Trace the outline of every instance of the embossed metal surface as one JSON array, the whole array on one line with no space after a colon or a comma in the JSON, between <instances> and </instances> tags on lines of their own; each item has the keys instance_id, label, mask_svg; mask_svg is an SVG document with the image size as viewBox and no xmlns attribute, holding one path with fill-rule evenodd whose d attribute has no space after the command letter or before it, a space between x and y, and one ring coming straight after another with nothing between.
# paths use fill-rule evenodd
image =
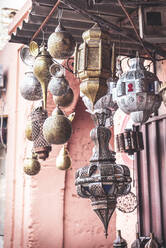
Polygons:
<instances>
[{"instance_id":1,"label":"embossed metal surface","mask_svg":"<svg viewBox=\"0 0 166 248\"><path fill-rule=\"evenodd\" d=\"M44 45L40 48L40 52L38 56L36 57L34 65L34 74L39 81L41 85L42 89L43 97L44 109L46 109L47 97L47 90L48 84L50 80L51 76L49 71L49 67L50 67L52 63L52 59L48 52L47 51L45 45Z\"/></svg>"},{"instance_id":2,"label":"embossed metal surface","mask_svg":"<svg viewBox=\"0 0 166 248\"><path fill-rule=\"evenodd\" d=\"M30 158L26 158L24 161L24 168L23 168L25 173L28 175L33 176L39 173L41 167L39 161L38 162L37 157L36 155L32 155L32 157Z\"/></svg>"},{"instance_id":3,"label":"embossed metal surface","mask_svg":"<svg viewBox=\"0 0 166 248\"><path fill-rule=\"evenodd\" d=\"M67 149L65 146L63 146L58 155L56 159L56 167L61 170L67 170L71 165L71 161L68 150Z\"/></svg>"},{"instance_id":4,"label":"embossed metal surface","mask_svg":"<svg viewBox=\"0 0 166 248\"><path fill-rule=\"evenodd\" d=\"M52 64L49 70L51 75L52 75L52 77L49 83L48 88L51 93L56 96L59 96L66 95L69 89L69 84L64 75L64 70L61 66L53 64ZM55 67L54 71L53 73L53 69Z\"/></svg>"},{"instance_id":5,"label":"embossed metal surface","mask_svg":"<svg viewBox=\"0 0 166 248\"><path fill-rule=\"evenodd\" d=\"M136 152L140 151L144 149L142 133L138 131L134 131L130 129L125 129L125 132L116 135L116 142L117 152L125 152L129 154L130 155L134 154L134 152Z\"/></svg>"},{"instance_id":6,"label":"embossed metal surface","mask_svg":"<svg viewBox=\"0 0 166 248\"><path fill-rule=\"evenodd\" d=\"M40 83L34 75L33 72L33 68L32 70L30 69L29 71L25 72L25 76L23 82L21 82L20 86L20 90L22 97L26 99L27 100L34 101L42 99L42 91Z\"/></svg>"},{"instance_id":7,"label":"embossed metal surface","mask_svg":"<svg viewBox=\"0 0 166 248\"><path fill-rule=\"evenodd\" d=\"M130 213L134 211L137 207L138 204L136 196L133 192L131 192L126 195L119 196L117 199L117 206L116 204L117 209L124 213Z\"/></svg>"},{"instance_id":8,"label":"embossed metal surface","mask_svg":"<svg viewBox=\"0 0 166 248\"><path fill-rule=\"evenodd\" d=\"M31 114L32 126L32 135L34 152L37 153L39 158L45 160L49 155L50 150L51 152L51 147L50 145L45 139L43 135L43 126L45 119L46 121L47 115L47 111L46 111L41 108L36 108L38 109L34 109Z\"/></svg>"},{"instance_id":9,"label":"embossed metal surface","mask_svg":"<svg viewBox=\"0 0 166 248\"><path fill-rule=\"evenodd\" d=\"M72 102L74 98L73 90L70 88L69 89L65 95L59 96L53 96L53 100L55 104L60 106L65 107L69 106Z\"/></svg>"},{"instance_id":10,"label":"embossed metal surface","mask_svg":"<svg viewBox=\"0 0 166 248\"><path fill-rule=\"evenodd\" d=\"M77 170L75 184L77 188L77 192L80 197L87 198L91 199L91 204L93 209L96 213L104 225L105 233L106 238L108 234L107 232L110 219L116 207L116 201L117 197L123 194L128 194L130 191L130 185L131 181L130 172L127 166L118 164L117 165L115 161L114 152L109 150L109 142L111 135L110 131L105 125L108 117L106 113L101 111L101 113L95 113L95 119L97 119L95 122L96 126L90 133L92 141L94 141L95 145L93 149L93 153L90 161L90 165L84 167Z\"/></svg>"},{"instance_id":11,"label":"embossed metal surface","mask_svg":"<svg viewBox=\"0 0 166 248\"><path fill-rule=\"evenodd\" d=\"M52 33L48 39L48 50L50 54L53 58L60 59L65 59L70 57L74 52L75 45L75 41L71 34L65 29L61 23L59 23L55 30L56 31Z\"/></svg>"},{"instance_id":12,"label":"embossed metal surface","mask_svg":"<svg viewBox=\"0 0 166 248\"><path fill-rule=\"evenodd\" d=\"M96 24L92 28L84 32L82 36L84 41L79 47L76 47L74 61L74 67L76 75L81 79L80 89L84 95L85 95L89 98L93 105L103 96L107 93L107 87L106 80L110 77L111 73L111 55L110 57L111 45L110 36L106 33Z\"/></svg>"},{"instance_id":13,"label":"embossed metal surface","mask_svg":"<svg viewBox=\"0 0 166 248\"><path fill-rule=\"evenodd\" d=\"M127 114L130 114L132 120L137 123L142 123L147 121L151 113L156 112L159 107L161 103L161 98L158 93L158 89L159 81L157 77L153 72L147 71L143 65L143 60L139 58L130 59L129 70L121 75L117 83L116 92L117 95L116 98L117 103L120 109Z\"/></svg>"},{"instance_id":14,"label":"embossed metal surface","mask_svg":"<svg viewBox=\"0 0 166 248\"><path fill-rule=\"evenodd\" d=\"M48 117L45 121L43 127L43 133L45 138L49 143L54 144L62 144L66 143L69 139L71 135L72 131L71 123L69 119L68 118L64 116L63 112L60 110L58 106L57 106L55 110L53 111L52 116Z\"/></svg>"}]
</instances>

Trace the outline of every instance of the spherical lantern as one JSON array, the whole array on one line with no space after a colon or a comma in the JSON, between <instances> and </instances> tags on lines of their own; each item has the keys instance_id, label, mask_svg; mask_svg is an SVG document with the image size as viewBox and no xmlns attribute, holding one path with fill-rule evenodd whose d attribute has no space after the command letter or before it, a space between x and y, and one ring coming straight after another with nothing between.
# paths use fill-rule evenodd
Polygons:
<instances>
[{"instance_id":1,"label":"spherical lantern","mask_svg":"<svg viewBox=\"0 0 166 248\"><path fill-rule=\"evenodd\" d=\"M74 62L74 69L76 74L81 80L80 88L81 92L89 98L93 105L103 96L107 93L107 85L106 80L110 77L111 73L111 46L110 35L102 30L96 23L92 28L84 32L82 36L84 41L79 47L76 47Z\"/></svg>"},{"instance_id":2,"label":"spherical lantern","mask_svg":"<svg viewBox=\"0 0 166 248\"><path fill-rule=\"evenodd\" d=\"M23 168L25 173L28 175L33 176L39 173L41 167L39 161L37 159L37 155L33 153L31 158L26 158L24 162L24 168Z\"/></svg>"},{"instance_id":3,"label":"spherical lantern","mask_svg":"<svg viewBox=\"0 0 166 248\"><path fill-rule=\"evenodd\" d=\"M53 94L53 100L55 104L61 106L61 107L65 107L69 106L72 102L74 98L73 90L70 88L69 89L65 95L59 96L54 96Z\"/></svg>"},{"instance_id":4,"label":"spherical lantern","mask_svg":"<svg viewBox=\"0 0 166 248\"><path fill-rule=\"evenodd\" d=\"M143 123L147 121L151 113L156 112L159 107L161 103L161 98L158 93L159 80L155 74L151 72L146 70L143 64L143 59L139 58L131 58L129 65L129 70L121 75L117 83L116 92L116 100L118 105L121 110L127 114L130 114L132 120L137 123Z\"/></svg>"},{"instance_id":5,"label":"spherical lantern","mask_svg":"<svg viewBox=\"0 0 166 248\"><path fill-rule=\"evenodd\" d=\"M45 121L43 127L43 132L44 136L48 143L53 144L62 144L66 143L69 139L71 135L72 131L71 122L64 114L60 109L58 106L57 106L55 110L53 111L52 116L48 117Z\"/></svg>"},{"instance_id":6,"label":"spherical lantern","mask_svg":"<svg viewBox=\"0 0 166 248\"><path fill-rule=\"evenodd\" d=\"M55 30L55 32L51 34L49 38L48 39L48 50L50 54L53 58L60 59L65 59L70 57L74 52L75 45L75 41L71 34L68 32L66 30L60 22L59 24Z\"/></svg>"},{"instance_id":7,"label":"spherical lantern","mask_svg":"<svg viewBox=\"0 0 166 248\"><path fill-rule=\"evenodd\" d=\"M33 68L31 69L30 67L29 71L25 72L25 76L23 81L20 86L20 90L22 97L26 99L27 100L34 101L42 99L42 91L40 83L34 75L33 72Z\"/></svg>"},{"instance_id":8,"label":"spherical lantern","mask_svg":"<svg viewBox=\"0 0 166 248\"><path fill-rule=\"evenodd\" d=\"M69 88L69 84L64 75L64 69L58 65L56 64L52 64L50 68L50 73L52 76L52 77L49 83L48 88L51 93L56 96L61 96L67 94Z\"/></svg>"}]
</instances>

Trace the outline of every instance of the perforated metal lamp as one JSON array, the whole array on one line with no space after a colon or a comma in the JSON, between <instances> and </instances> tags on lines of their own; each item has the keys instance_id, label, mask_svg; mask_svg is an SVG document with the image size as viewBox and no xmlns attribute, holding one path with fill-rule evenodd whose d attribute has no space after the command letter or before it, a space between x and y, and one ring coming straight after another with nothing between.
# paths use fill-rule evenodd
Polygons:
<instances>
[{"instance_id":1,"label":"perforated metal lamp","mask_svg":"<svg viewBox=\"0 0 166 248\"><path fill-rule=\"evenodd\" d=\"M146 122L152 113L157 111L161 103L161 98L158 91L159 85L159 80L155 74L151 72L146 70L143 64L143 59L137 57L130 59L129 67L130 67L128 71L122 74L117 83L116 92L116 100L118 105L121 110L127 114L130 114L131 119L136 123L142 123Z\"/></svg>"},{"instance_id":2,"label":"perforated metal lamp","mask_svg":"<svg viewBox=\"0 0 166 248\"><path fill-rule=\"evenodd\" d=\"M107 93L107 86L106 81L111 75L111 44L110 35L102 30L96 23L92 28L84 32L82 36L84 41L80 46L76 46L74 61L74 69L75 73L81 80L80 88L81 92L89 98L93 105L103 96Z\"/></svg>"},{"instance_id":3,"label":"perforated metal lamp","mask_svg":"<svg viewBox=\"0 0 166 248\"><path fill-rule=\"evenodd\" d=\"M95 128L91 130L90 136L95 145L93 149L93 154L90 160L90 164L84 167L77 170L75 183L77 190L78 196L85 198L89 198L93 209L103 223L105 231L105 235L107 238L108 232L107 232L110 219L116 207L116 201L118 196L130 193L130 182L131 184L130 172L127 166L119 164L116 164L115 157L115 152L109 150L109 141L111 137L111 131L108 127L112 125L112 110L116 110L117 106L112 102L112 95L108 90L108 93L104 96L95 104L93 109L91 104L88 100L86 96L83 97L83 101L91 114L96 126Z\"/></svg>"}]
</instances>

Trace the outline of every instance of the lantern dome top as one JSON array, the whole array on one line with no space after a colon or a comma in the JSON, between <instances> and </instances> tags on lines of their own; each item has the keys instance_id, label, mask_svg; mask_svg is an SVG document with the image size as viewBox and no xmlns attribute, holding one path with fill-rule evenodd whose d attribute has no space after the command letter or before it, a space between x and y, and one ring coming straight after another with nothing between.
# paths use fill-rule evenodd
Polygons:
<instances>
[{"instance_id":1,"label":"lantern dome top","mask_svg":"<svg viewBox=\"0 0 166 248\"><path fill-rule=\"evenodd\" d=\"M107 40L107 42L109 41L110 43L111 39L110 36L107 32L103 31L97 23L95 23L90 29L86 31L82 34L82 38L85 40L94 39L102 39Z\"/></svg>"}]
</instances>

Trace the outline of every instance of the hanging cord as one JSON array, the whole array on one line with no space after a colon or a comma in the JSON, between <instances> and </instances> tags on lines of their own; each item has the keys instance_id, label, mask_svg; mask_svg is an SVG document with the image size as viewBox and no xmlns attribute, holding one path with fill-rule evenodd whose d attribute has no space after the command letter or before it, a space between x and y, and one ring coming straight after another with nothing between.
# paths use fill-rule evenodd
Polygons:
<instances>
[{"instance_id":1,"label":"hanging cord","mask_svg":"<svg viewBox=\"0 0 166 248\"><path fill-rule=\"evenodd\" d=\"M127 11L124 5L121 1L122 0L117 0L122 9L127 17L130 23L134 30L137 37L145 51L149 56L151 58L152 62L154 58L152 56L147 48L145 47L143 42L138 32L137 31L136 27L133 21Z\"/></svg>"},{"instance_id":2,"label":"hanging cord","mask_svg":"<svg viewBox=\"0 0 166 248\"><path fill-rule=\"evenodd\" d=\"M51 10L50 12L46 17L39 28L32 37L31 40L31 41L35 39L41 30L45 25L54 13L59 4L60 4L61 0L58 0L54 6Z\"/></svg>"}]
</instances>

